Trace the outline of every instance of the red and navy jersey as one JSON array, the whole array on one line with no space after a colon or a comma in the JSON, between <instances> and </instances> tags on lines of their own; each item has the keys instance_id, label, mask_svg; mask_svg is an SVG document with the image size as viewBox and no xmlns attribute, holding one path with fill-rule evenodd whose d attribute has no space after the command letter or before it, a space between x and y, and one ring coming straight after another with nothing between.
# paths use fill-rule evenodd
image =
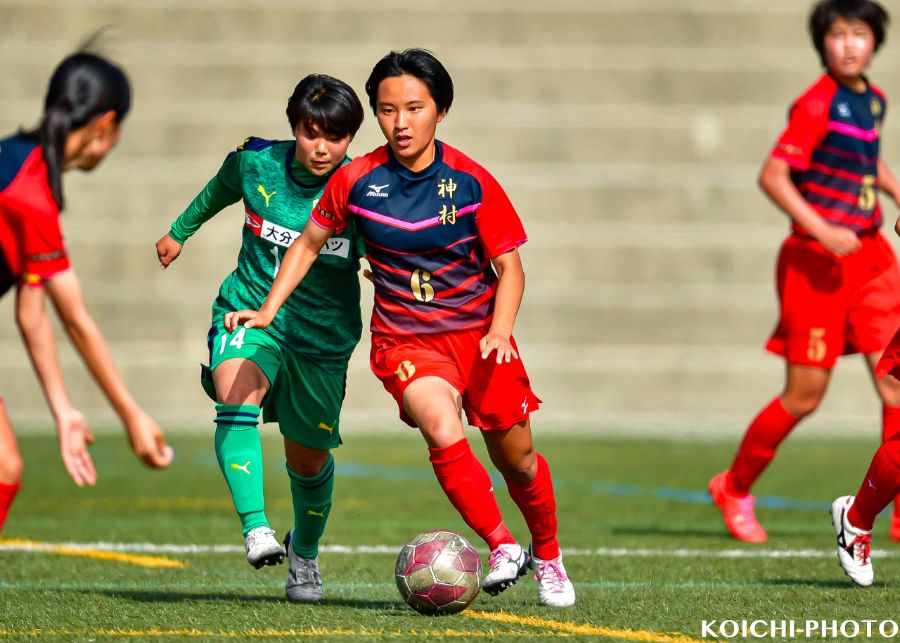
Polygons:
<instances>
[{"instance_id":1,"label":"red and navy jersey","mask_svg":"<svg viewBox=\"0 0 900 643\"><path fill-rule=\"evenodd\" d=\"M453 147L436 141L435 161L421 172L413 172L398 163L387 144L339 169L331 178L311 218L318 226L340 233L351 218L356 221L365 244L375 283L375 298L371 331L392 334L429 334L485 327L491 323L498 280L489 260L525 244L527 239L520 219L499 183L483 168Z\"/></svg>"},{"instance_id":2,"label":"red and navy jersey","mask_svg":"<svg viewBox=\"0 0 900 643\"><path fill-rule=\"evenodd\" d=\"M48 183L47 171L41 148L36 142L17 134L0 140L0 297L21 280L30 285L40 285L44 280L70 267L60 228L58 207Z\"/></svg>"},{"instance_id":3,"label":"red and navy jersey","mask_svg":"<svg viewBox=\"0 0 900 643\"><path fill-rule=\"evenodd\" d=\"M878 198L878 167L880 130L886 107L885 95L871 84L862 92L855 92L839 84L826 73L792 105L787 126L772 152L772 156L786 161L792 167L792 179L807 202L827 221L850 228L858 233L870 232L881 226L882 214Z\"/></svg>"}]
</instances>

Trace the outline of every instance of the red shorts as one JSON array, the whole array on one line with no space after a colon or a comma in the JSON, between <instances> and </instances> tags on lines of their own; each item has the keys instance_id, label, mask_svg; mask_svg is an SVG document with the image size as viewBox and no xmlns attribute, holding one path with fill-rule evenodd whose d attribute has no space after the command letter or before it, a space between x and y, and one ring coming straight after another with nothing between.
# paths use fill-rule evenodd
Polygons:
<instances>
[{"instance_id":1,"label":"red shorts","mask_svg":"<svg viewBox=\"0 0 900 643\"><path fill-rule=\"evenodd\" d=\"M789 364L832 368L840 355L856 353L876 353L884 350L900 323L900 271L892 248L880 233L860 237L862 248L854 254L844 257L837 257L826 250L818 241L797 235L789 236L782 245L777 268L777 283L782 316L765 348L785 357Z\"/></svg>"},{"instance_id":2,"label":"red shorts","mask_svg":"<svg viewBox=\"0 0 900 643\"><path fill-rule=\"evenodd\" d=\"M464 409L469 424L487 430L505 430L527 419L531 412L538 409L541 401L532 391L529 379L521 360L512 359L509 363L497 364L495 352L486 359L481 358L479 342L486 333L483 328L465 331L427 335L391 335L373 332L370 359L371 369L398 404L401 419L412 427L417 426L403 409L403 393L408 385L422 376L437 376L449 382L461 395ZM515 341L511 339L512 346L518 351Z\"/></svg>"}]
</instances>

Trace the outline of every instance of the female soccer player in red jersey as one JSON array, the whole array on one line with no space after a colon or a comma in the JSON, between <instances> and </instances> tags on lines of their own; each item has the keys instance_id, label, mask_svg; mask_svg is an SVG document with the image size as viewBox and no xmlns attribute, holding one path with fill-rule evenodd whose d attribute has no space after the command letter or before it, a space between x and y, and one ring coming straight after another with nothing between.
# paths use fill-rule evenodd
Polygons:
<instances>
[{"instance_id":1,"label":"female soccer player in red jersey","mask_svg":"<svg viewBox=\"0 0 900 643\"><path fill-rule=\"evenodd\" d=\"M123 384L100 331L85 307L78 279L70 267L59 224L59 215L63 207L62 172L72 169L93 170L118 142L122 120L130 107L130 85L123 71L102 57L84 52L68 56L54 71L46 94L44 117L34 131L22 132L0 140L0 297L15 285L17 294L16 311L18 325L57 425L61 454L68 473L78 486L95 484L96 472L87 448L94 440L83 415L70 404L62 379L53 332L45 306L45 291L49 296L69 336L125 426L133 451L146 465L156 468L167 467L173 456L156 423L138 405ZM0 399L0 525L1 530L11 504L21 484L23 465L10 422Z\"/></svg>"},{"instance_id":2,"label":"female soccer player in red jersey","mask_svg":"<svg viewBox=\"0 0 900 643\"><path fill-rule=\"evenodd\" d=\"M542 604L567 607L575 602L575 592L563 566L557 536L555 502L549 466L533 446L529 416L539 406L511 335L524 290L524 274L517 248L527 240L520 221L502 188L488 172L457 150L435 139L436 127L452 104L453 80L438 60L426 50L415 49L390 53L376 64L365 87L387 144L336 171L300 238L290 249L261 311L239 311L225 315L225 327L266 327L289 295L301 281L327 239L354 219L364 240L375 286L371 367L397 402L403 421L419 428L429 448L430 459L441 487L466 522L490 546L490 570L482 584L487 593L498 594L524 574L531 558L510 534L499 512L489 474L472 453L459 414L464 409L469 423L480 428L491 458L505 478L511 496L522 512L533 538L533 566Z\"/></svg>"},{"instance_id":3,"label":"female soccer player in red jersey","mask_svg":"<svg viewBox=\"0 0 900 643\"><path fill-rule=\"evenodd\" d=\"M711 478L708 490L723 514L725 523L732 536L748 542L764 542L768 536L756 519L749 490L773 457L779 444L798 422L815 410L825 394L835 362L841 354L863 353L883 405L883 441L900 435L900 381L875 375L875 365L900 322L900 273L894 253L878 230L882 221L879 190L898 202L900 185L879 155L879 138L886 107L884 94L863 75L884 37L888 13L872 0L823 0L814 7L809 22L812 39L827 72L794 102L788 123L760 174L760 187L792 221L792 233L781 247L776 273L782 316L766 347L787 361L785 389L759 413L747 430L730 469ZM890 535L900 541L900 512L894 511Z\"/></svg>"}]
</instances>

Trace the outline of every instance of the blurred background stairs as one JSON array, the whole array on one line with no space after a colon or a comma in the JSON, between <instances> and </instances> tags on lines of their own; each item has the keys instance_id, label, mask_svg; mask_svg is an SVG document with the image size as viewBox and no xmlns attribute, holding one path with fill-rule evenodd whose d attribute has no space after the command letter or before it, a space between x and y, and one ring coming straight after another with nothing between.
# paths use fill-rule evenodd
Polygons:
<instances>
[{"instance_id":1,"label":"blurred background stairs","mask_svg":"<svg viewBox=\"0 0 900 643\"><path fill-rule=\"evenodd\" d=\"M0 133L36 123L47 79L57 61L98 28L113 26L101 41L104 52L125 65L135 86L135 103L120 146L94 175L68 175L64 231L89 304L109 342L126 380L146 408L169 428L210 430L213 409L197 384L198 364L205 359L209 309L221 279L234 268L243 218L240 205L224 211L187 244L183 256L164 274L158 268L153 244L217 169L225 155L249 135L288 139L285 104L297 81L311 71L331 74L351 83L366 104L363 83L374 62L389 50L421 45L435 52L454 77L457 99L437 134L487 167L504 185L524 220L531 240L523 249L528 288L516 332L535 388L546 404L534 423L541 430L678 433L735 436L783 383L783 363L761 349L777 318L773 265L787 222L756 188L756 173L784 123L788 103L819 76L819 64L805 30L808 3L767 0L466 0L449 3L347 0L312 2L279 0L0 0ZM13 297L0 302L0 391L20 429L52 425L13 322ZM880 408L859 358L843 360L824 406L803 432L852 429L877 435ZM352 361L343 431L398 428L393 403L369 371L366 335ZM62 356L73 399L97 427L115 426L114 417L68 345ZM890 37L870 75L891 97L900 95L900 59ZM350 152L361 155L384 141L370 112ZM900 139L889 109L882 149L886 159L900 165ZM885 204L888 234L897 212ZM370 307L371 288L364 285L365 315Z\"/></svg>"}]
</instances>

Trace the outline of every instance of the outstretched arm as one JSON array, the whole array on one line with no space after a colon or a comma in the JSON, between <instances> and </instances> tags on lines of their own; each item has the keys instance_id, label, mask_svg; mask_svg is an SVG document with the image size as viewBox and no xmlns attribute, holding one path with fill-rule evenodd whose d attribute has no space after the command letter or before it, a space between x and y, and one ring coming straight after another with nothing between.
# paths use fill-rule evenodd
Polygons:
<instances>
[{"instance_id":1,"label":"outstretched arm","mask_svg":"<svg viewBox=\"0 0 900 643\"><path fill-rule=\"evenodd\" d=\"M242 157L237 154L229 154L216 176L212 178L202 190L172 224L169 232L156 242L156 251L161 266L164 270L179 256L185 242L206 222L227 206L237 202L242 198L241 185L241 169Z\"/></svg>"},{"instance_id":2,"label":"outstretched arm","mask_svg":"<svg viewBox=\"0 0 900 643\"><path fill-rule=\"evenodd\" d=\"M85 306L79 282L72 269L56 274L45 282L47 291L53 302L64 328L93 376L125 426L134 452L146 465L156 468L163 468L169 465L172 459L172 450L166 445L159 427L139 406L125 386L116 368L104 338Z\"/></svg>"},{"instance_id":3,"label":"outstretched arm","mask_svg":"<svg viewBox=\"0 0 900 643\"><path fill-rule=\"evenodd\" d=\"M56 424L62 460L70 476L78 486L96 484L96 472L87 447L95 441L84 416L70 403L64 383L58 358L57 346L46 307L43 287L20 286L17 292L16 311L17 324Z\"/></svg>"},{"instance_id":4,"label":"outstretched arm","mask_svg":"<svg viewBox=\"0 0 900 643\"><path fill-rule=\"evenodd\" d=\"M244 310L227 313L224 317L224 323L227 330L232 333L240 325L249 328L266 328L272 321L284 303L305 277L324 245L332 235L332 231L321 228L310 219L307 223L302 233L290 247L285 255L271 289L260 311Z\"/></svg>"}]
</instances>

